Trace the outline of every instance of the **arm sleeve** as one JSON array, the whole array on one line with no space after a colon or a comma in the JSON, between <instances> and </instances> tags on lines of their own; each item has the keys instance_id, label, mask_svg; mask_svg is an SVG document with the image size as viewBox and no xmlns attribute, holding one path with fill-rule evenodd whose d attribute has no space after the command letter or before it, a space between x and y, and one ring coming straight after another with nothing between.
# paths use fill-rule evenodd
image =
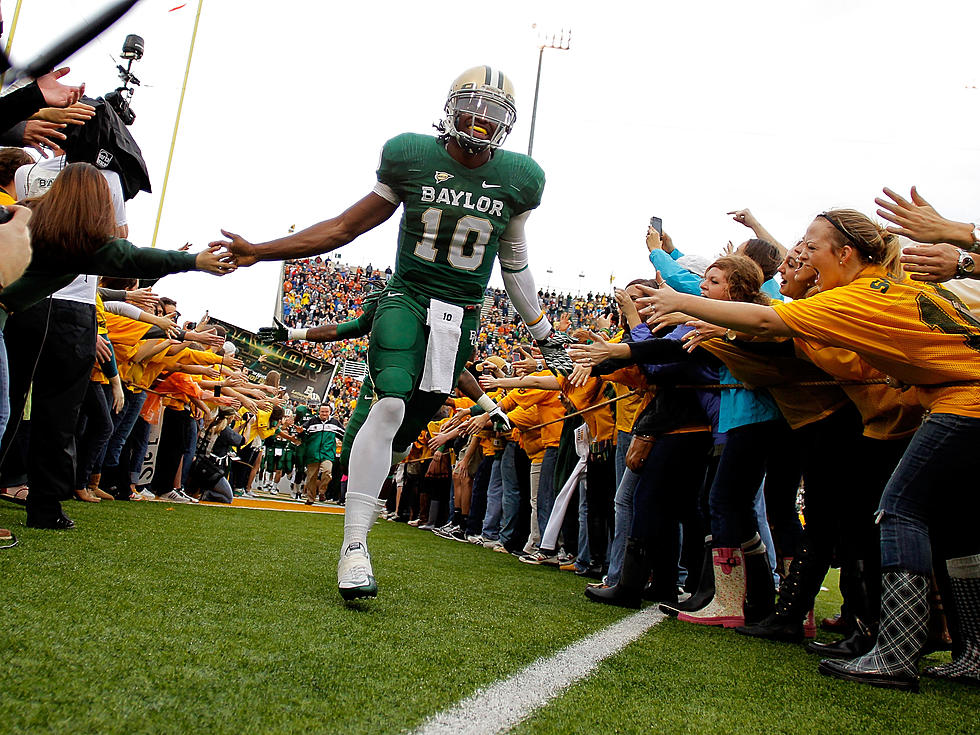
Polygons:
<instances>
[{"instance_id":1,"label":"arm sleeve","mask_svg":"<svg viewBox=\"0 0 980 735\"><path fill-rule=\"evenodd\" d=\"M112 289L101 287L98 288L98 293L105 302L110 301L126 301L126 291L121 289Z\"/></svg>"},{"instance_id":2,"label":"arm sleeve","mask_svg":"<svg viewBox=\"0 0 980 735\"><path fill-rule=\"evenodd\" d=\"M337 338L340 340L363 336L369 333L373 320L373 312L369 315L365 312L355 319L337 324Z\"/></svg>"},{"instance_id":3,"label":"arm sleeve","mask_svg":"<svg viewBox=\"0 0 980 735\"><path fill-rule=\"evenodd\" d=\"M666 283L673 289L687 294L700 295L700 286L701 280L698 276L682 267L668 254L662 250L657 249L650 252L649 259Z\"/></svg>"},{"instance_id":4,"label":"arm sleeve","mask_svg":"<svg viewBox=\"0 0 980 735\"><path fill-rule=\"evenodd\" d=\"M25 277L34 274L48 278L55 274L74 274L83 273L120 277L159 278L173 273L196 270L196 255L188 252L147 247L137 247L127 240L115 237L90 255L67 257L60 253L39 256L36 251Z\"/></svg>"},{"instance_id":5,"label":"arm sleeve","mask_svg":"<svg viewBox=\"0 0 980 735\"><path fill-rule=\"evenodd\" d=\"M524 232L524 224L530 212L525 212L510 218L505 231L500 235L498 257L500 262L502 279L509 298L535 339L544 339L551 333L552 327L540 306L533 277L528 266L527 247Z\"/></svg>"},{"instance_id":6,"label":"arm sleeve","mask_svg":"<svg viewBox=\"0 0 980 735\"><path fill-rule=\"evenodd\" d=\"M101 275L132 277L162 277L172 273L195 270L196 266L196 255L182 251L141 247L137 247L127 240L117 239L111 241L97 251L91 258L94 270L89 271Z\"/></svg>"},{"instance_id":7,"label":"arm sleeve","mask_svg":"<svg viewBox=\"0 0 980 735\"><path fill-rule=\"evenodd\" d=\"M113 300L104 302L104 306L106 311L117 315L129 318L138 322L142 310L137 306L123 301Z\"/></svg>"},{"instance_id":8,"label":"arm sleeve","mask_svg":"<svg viewBox=\"0 0 980 735\"><path fill-rule=\"evenodd\" d=\"M652 363L683 362L690 359L690 354L686 351L682 342L672 339L651 339L640 342L630 343L630 350L633 361L640 363Z\"/></svg>"}]
</instances>

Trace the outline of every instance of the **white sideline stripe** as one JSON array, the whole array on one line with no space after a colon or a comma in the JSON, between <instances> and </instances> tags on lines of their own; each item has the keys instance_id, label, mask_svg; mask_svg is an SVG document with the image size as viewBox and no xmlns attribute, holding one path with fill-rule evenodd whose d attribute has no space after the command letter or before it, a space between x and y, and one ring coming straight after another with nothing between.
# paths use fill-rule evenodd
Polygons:
<instances>
[{"instance_id":1,"label":"white sideline stripe","mask_svg":"<svg viewBox=\"0 0 980 735\"><path fill-rule=\"evenodd\" d=\"M414 735L495 735L509 730L571 685L591 674L603 660L615 654L663 620L665 616L657 610L657 606L651 606L620 621L546 658L539 659L520 672L485 689L481 689L452 707L431 717L416 730Z\"/></svg>"}]
</instances>

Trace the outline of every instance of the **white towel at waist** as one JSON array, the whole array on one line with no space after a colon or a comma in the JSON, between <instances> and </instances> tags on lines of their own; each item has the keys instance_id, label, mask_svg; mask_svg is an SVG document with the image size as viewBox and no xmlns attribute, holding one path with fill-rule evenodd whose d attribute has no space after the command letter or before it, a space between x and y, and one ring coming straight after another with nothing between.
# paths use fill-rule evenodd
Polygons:
<instances>
[{"instance_id":1,"label":"white towel at waist","mask_svg":"<svg viewBox=\"0 0 980 735\"><path fill-rule=\"evenodd\" d=\"M427 324L429 328L429 334L423 375L419 389L426 392L450 394L454 387L454 371L457 353L461 335L461 326L464 312L462 307L431 299L427 315Z\"/></svg>"}]
</instances>

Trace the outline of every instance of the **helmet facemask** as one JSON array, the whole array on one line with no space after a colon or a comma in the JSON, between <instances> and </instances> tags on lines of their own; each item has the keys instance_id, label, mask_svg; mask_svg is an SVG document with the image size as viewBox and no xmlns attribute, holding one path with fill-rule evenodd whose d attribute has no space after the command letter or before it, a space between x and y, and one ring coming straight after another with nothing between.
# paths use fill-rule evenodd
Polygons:
<instances>
[{"instance_id":1,"label":"helmet facemask","mask_svg":"<svg viewBox=\"0 0 980 735\"><path fill-rule=\"evenodd\" d=\"M467 153L474 154L499 147L510 132L516 119L516 110L514 104L503 95L489 89L459 89L451 93L445 107L447 115L444 125L446 131Z\"/></svg>"}]
</instances>

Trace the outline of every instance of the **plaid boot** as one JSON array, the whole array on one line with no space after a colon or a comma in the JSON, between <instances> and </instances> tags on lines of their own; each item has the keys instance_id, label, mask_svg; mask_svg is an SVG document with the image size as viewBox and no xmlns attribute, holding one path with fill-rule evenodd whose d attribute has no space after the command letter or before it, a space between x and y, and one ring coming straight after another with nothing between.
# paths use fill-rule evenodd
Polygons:
<instances>
[{"instance_id":1,"label":"plaid boot","mask_svg":"<svg viewBox=\"0 0 980 735\"><path fill-rule=\"evenodd\" d=\"M924 673L932 677L980 686L980 555L948 559L947 564L953 595L953 600L960 623L961 651L950 663L925 669Z\"/></svg>"},{"instance_id":2,"label":"plaid boot","mask_svg":"<svg viewBox=\"0 0 980 735\"><path fill-rule=\"evenodd\" d=\"M928 577L908 571L896 570L882 572L882 616L876 644L866 655L850 660L823 659L818 669L822 674L883 687L918 691L917 659L925 643L928 631L929 608L928 597L930 581Z\"/></svg>"}]
</instances>

